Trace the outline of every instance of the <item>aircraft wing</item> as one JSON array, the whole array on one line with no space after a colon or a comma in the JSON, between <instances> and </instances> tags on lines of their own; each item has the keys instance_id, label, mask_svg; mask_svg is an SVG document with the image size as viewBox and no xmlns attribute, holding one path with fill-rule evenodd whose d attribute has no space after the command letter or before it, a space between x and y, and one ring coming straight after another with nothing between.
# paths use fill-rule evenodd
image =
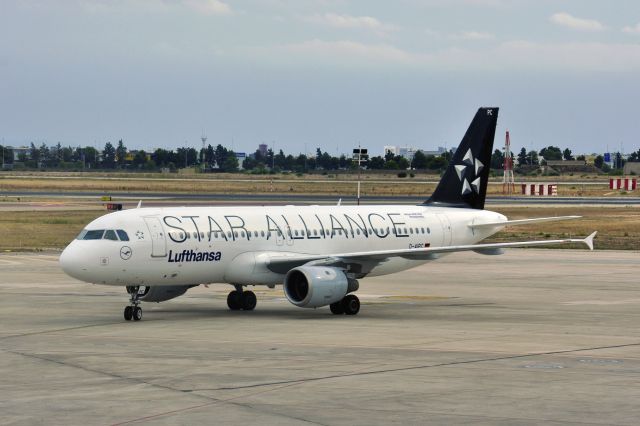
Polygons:
<instances>
[{"instance_id":1,"label":"aircraft wing","mask_svg":"<svg viewBox=\"0 0 640 426\"><path fill-rule=\"evenodd\" d=\"M594 232L586 238L551 240L545 240L518 242L494 243L407 249L385 250L361 252L343 253L326 255L322 254L301 254L291 253L285 254L273 253L268 256L265 266L274 273L286 273L291 269L305 264L333 266L359 265L362 273L366 273L374 266L390 258L397 257L415 260L428 260L437 258L437 254L464 251L475 251L482 254L501 254L501 250L505 248L529 247L575 243L585 244L589 249L593 251L593 240L598 232Z\"/></svg>"},{"instance_id":2,"label":"aircraft wing","mask_svg":"<svg viewBox=\"0 0 640 426\"><path fill-rule=\"evenodd\" d=\"M533 218L527 219L511 220L499 222L479 223L474 223L467 225L471 228L490 228L507 226L522 225L544 222L570 220L581 218L581 216L559 216L557 217L553 217Z\"/></svg>"}]
</instances>

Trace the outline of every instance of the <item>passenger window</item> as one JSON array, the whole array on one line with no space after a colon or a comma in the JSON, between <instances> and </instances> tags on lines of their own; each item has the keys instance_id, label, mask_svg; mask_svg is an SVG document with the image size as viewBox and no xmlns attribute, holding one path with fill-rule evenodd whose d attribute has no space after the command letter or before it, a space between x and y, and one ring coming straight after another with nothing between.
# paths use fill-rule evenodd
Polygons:
<instances>
[{"instance_id":1,"label":"passenger window","mask_svg":"<svg viewBox=\"0 0 640 426\"><path fill-rule=\"evenodd\" d=\"M263 231L260 232L261 237L265 237L265 232Z\"/></svg>"},{"instance_id":2,"label":"passenger window","mask_svg":"<svg viewBox=\"0 0 640 426\"><path fill-rule=\"evenodd\" d=\"M129 239L128 235L125 231L120 229L121 230L116 230L116 232L118 236L121 241L129 241Z\"/></svg>"},{"instance_id":3,"label":"passenger window","mask_svg":"<svg viewBox=\"0 0 640 426\"><path fill-rule=\"evenodd\" d=\"M88 230L85 234L83 240L97 240L102 239L103 233L104 235L104 230Z\"/></svg>"},{"instance_id":4,"label":"passenger window","mask_svg":"<svg viewBox=\"0 0 640 426\"><path fill-rule=\"evenodd\" d=\"M104 234L103 239L109 240L118 241L118 238L114 230L106 230Z\"/></svg>"}]
</instances>

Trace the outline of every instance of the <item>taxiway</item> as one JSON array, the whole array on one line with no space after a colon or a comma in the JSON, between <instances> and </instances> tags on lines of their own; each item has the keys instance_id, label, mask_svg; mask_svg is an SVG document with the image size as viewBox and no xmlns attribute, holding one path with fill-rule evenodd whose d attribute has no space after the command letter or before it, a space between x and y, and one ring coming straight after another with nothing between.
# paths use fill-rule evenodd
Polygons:
<instances>
[{"instance_id":1,"label":"taxiway","mask_svg":"<svg viewBox=\"0 0 640 426\"><path fill-rule=\"evenodd\" d=\"M123 289L89 285L69 279L59 270L56 254L1 254L0 264L0 424L320 424L324 425L419 424L600 424L637 425L640 414L640 290L638 286L639 252L564 250L512 250L498 258L466 253L454 254L435 263L396 275L362 280L359 295L363 303L361 313L356 317L332 316L327 309L303 310L290 305L283 297L281 288L257 291L259 302L255 312L231 312L226 309L227 286L197 287L180 298L160 304L146 304L142 322L126 322L120 317L127 298Z\"/></svg>"}]
</instances>

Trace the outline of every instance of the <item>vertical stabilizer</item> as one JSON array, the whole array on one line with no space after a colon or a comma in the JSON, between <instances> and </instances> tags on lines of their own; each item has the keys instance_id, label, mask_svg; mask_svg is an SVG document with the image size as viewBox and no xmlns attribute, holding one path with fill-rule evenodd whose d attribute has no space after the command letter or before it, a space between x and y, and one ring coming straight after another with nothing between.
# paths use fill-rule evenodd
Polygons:
<instances>
[{"instance_id":1,"label":"vertical stabilizer","mask_svg":"<svg viewBox=\"0 0 640 426\"><path fill-rule=\"evenodd\" d=\"M480 108L477 112L455 153L446 171L433 194L425 204L437 206L458 207L478 209L484 209L493 145L499 108Z\"/></svg>"}]
</instances>

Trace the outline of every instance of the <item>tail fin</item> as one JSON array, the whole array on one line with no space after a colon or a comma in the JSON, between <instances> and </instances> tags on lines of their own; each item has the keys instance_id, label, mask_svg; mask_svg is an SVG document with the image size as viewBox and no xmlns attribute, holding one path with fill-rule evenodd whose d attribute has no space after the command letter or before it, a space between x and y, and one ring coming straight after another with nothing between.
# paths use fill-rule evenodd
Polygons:
<instances>
[{"instance_id":1,"label":"tail fin","mask_svg":"<svg viewBox=\"0 0 640 426\"><path fill-rule=\"evenodd\" d=\"M431 197L424 203L428 205L480 209L484 208L492 152L497 120L499 108L480 108L477 112L454 155L445 173Z\"/></svg>"}]
</instances>

